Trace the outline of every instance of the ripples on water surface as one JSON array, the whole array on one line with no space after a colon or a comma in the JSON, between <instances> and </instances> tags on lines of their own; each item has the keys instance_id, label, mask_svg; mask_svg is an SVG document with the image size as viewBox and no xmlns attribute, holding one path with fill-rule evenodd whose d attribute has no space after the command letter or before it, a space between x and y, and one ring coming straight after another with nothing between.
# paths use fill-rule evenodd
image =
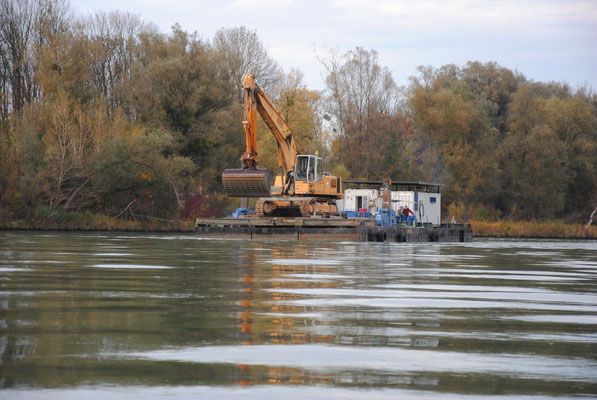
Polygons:
<instances>
[{"instance_id":1,"label":"ripples on water surface","mask_svg":"<svg viewBox=\"0 0 597 400\"><path fill-rule=\"evenodd\" d=\"M471 244L398 244L201 240L192 236L0 232L0 398L128 398L151 397L200 398L390 398L403 397L455 399L491 396L543 398L597 397L597 242L481 240Z\"/></svg>"}]
</instances>

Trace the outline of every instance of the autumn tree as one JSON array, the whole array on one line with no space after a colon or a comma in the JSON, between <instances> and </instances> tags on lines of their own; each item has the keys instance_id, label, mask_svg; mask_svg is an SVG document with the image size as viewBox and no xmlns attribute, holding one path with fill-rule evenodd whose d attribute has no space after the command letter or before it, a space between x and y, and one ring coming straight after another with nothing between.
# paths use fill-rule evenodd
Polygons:
<instances>
[{"instance_id":1,"label":"autumn tree","mask_svg":"<svg viewBox=\"0 0 597 400\"><path fill-rule=\"evenodd\" d=\"M62 91L42 104L38 104L27 106L24 113L17 123L17 135L20 140L17 147L17 155L18 167L22 176L19 191L25 195L25 200L29 202L39 201L55 208L60 207L65 209L86 207L91 204L96 193L91 186L92 169L91 164L94 156L100 151L103 144L107 139L123 130L126 123L123 118L108 119L105 105L100 98L86 105L79 104L67 91Z\"/></svg>"},{"instance_id":2,"label":"autumn tree","mask_svg":"<svg viewBox=\"0 0 597 400\"><path fill-rule=\"evenodd\" d=\"M398 89L388 69L379 65L376 51L358 48L341 55L335 52L331 52L321 60L327 74L325 79L327 100L327 111L337 135L335 148L340 161L351 172L353 176L372 179L385 177L389 172L383 168L383 163L377 162L380 153L390 147L396 149L390 154L395 166L400 165L405 156L404 138L408 127L405 120L388 127L387 120L399 120L403 119L398 108L399 100ZM397 174L404 171L394 170Z\"/></svg>"},{"instance_id":3,"label":"autumn tree","mask_svg":"<svg viewBox=\"0 0 597 400\"><path fill-rule=\"evenodd\" d=\"M196 162L200 162L205 151L215 139L209 127L215 112L224 108L231 103L234 91L228 81L220 78L218 67L208 45L197 38L196 34L189 34L176 25L170 35L155 35L150 42L145 42L143 46L157 46L161 51L152 53L152 58L146 60L146 65L138 65L134 77L130 83L130 98L128 107L133 109L139 121L151 124L161 124L180 136L181 141L180 155L192 157ZM151 50L143 50L149 54Z\"/></svg>"},{"instance_id":4,"label":"autumn tree","mask_svg":"<svg viewBox=\"0 0 597 400\"><path fill-rule=\"evenodd\" d=\"M439 69L420 68L420 77L413 78L410 88L410 112L414 122L415 134L410 144L410 152L412 159L412 174L418 178L428 179L446 184L445 197L447 203L455 201L466 201L471 203L493 201L499 192L496 181L497 165L495 157L496 135L497 129L492 127L484 107L480 105L467 83L459 78L459 69L454 66L445 66Z\"/></svg>"},{"instance_id":5,"label":"autumn tree","mask_svg":"<svg viewBox=\"0 0 597 400\"><path fill-rule=\"evenodd\" d=\"M458 70L458 77L463 80L474 95L479 105L485 112L490 119L492 126L496 128L501 135L504 135L507 130L507 125L508 109L514 92L516 92L518 85L525 80L524 76L501 66L494 62L483 63L477 62L468 62L464 67Z\"/></svg>"},{"instance_id":6,"label":"autumn tree","mask_svg":"<svg viewBox=\"0 0 597 400\"><path fill-rule=\"evenodd\" d=\"M578 96L572 96L567 87L551 83L544 86L537 83L522 84L514 95L510 108L509 126L511 130L501 149L501 158L503 183L508 207L515 207L522 218L536 218L561 216L565 210L567 215L578 216L591 211L595 199L597 177L595 173L595 141L597 133L595 116L589 102Z\"/></svg>"},{"instance_id":7,"label":"autumn tree","mask_svg":"<svg viewBox=\"0 0 597 400\"><path fill-rule=\"evenodd\" d=\"M154 128L129 131L122 135L115 135L105 142L98 154L92 158L92 183L99 193L96 199L97 206L113 215L123 214L128 218L141 218L150 216L166 217L172 215L182 203L182 194L194 190L191 186L195 165L189 158L173 155L167 155L175 145L175 138L166 131Z\"/></svg>"},{"instance_id":8,"label":"autumn tree","mask_svg":"<svg viewBox=\"0 0 597 400\"><path fill-rule=\"evenodd\" d=\"M509 125L511 129L500 150L500 158L502 174L502 184L504 189L505 205L513 217L534 218L556 217L563 209L565 200L566 160L562 155L564 148L559 140L545 120L545 100L534 96L530 85L523 84L514 95L510 109Z\"/></svg>"},{"instance_id":9,"label":"autumn tree","mask_svg":"<svg viewBox=\"0 0 597 400\"><path fill-rule=\"evenodd\" d=\"M91 63L90 44L86 37L71 30L67 30L56 35L39 47L37 57L36 82L43 96L43 102L50 101L65 92L77 102L86 103L102 95L90 89L90 72L89 67Z\"/></svg>"},{"instance_id":10,"label":"autumn tree","mask_svg":"<svg viewBox=\"0 0 597 400\"><path fill-rule=\"evenodd\" d=\"M595 114L595 109L590 102L590 95L580 92L573 96L563 99L552 97L546 101L545 106L548 124L562 143L563 151L559 156L566 160L566 178L562 183L566 185L566 196L565 213L583 218L597 202L597 151L597 118Z\"/></svg>"}]
</instances>

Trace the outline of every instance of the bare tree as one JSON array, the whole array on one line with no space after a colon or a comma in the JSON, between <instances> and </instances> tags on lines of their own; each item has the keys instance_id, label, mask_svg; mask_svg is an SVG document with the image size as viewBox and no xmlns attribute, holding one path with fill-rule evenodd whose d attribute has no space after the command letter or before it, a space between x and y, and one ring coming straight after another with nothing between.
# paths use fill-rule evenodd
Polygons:
<instances>
[{"instance_id":1,"label":"bare tree","mask_svg":"<svg viewBox=\"0 0 597 400\"><path fill-rule=\"evenodd\" d=\"M235 86L240 86L243 76L248 73L254 74L257 81L261 87L267 90L271 89L279 77L281 72L280 68L276 62L269 54L255 31L248 30L245 26L231 28L221 28L215 34L212 43L213 47L230 79Z\"/></svg>"},{"instance_id":2,"label":"bare tree","mask_svg":"<svg viewBox=\"0 0 597 400\"><path fill-rule=\"evenodd\" d=\"M20 111L26 103L33 101L41 95L35 81L36 63L36 56L39 46L47 43L60 33L69 29L72 16L71 10L66 0L0 0L0 119L7 119L10 113Z\"/></svg>"},{"instance_id":3,"label":"bare tree","mask_svg":"<svg viewBox=\"0 0 597 400\"><path fill-rule=\"evenodd\" d=\"M134 61L135 50L138 43L138 35L144 29L145 25L137 15L118 11L107 12L99 12L82 19L78 25L78 29L90 40L91 56L90 75L91 85L103 96L108 99L112 109L119 105L119 95L118 90L124 80L130 77L131 67Z\"/></svg>"},{"instance_id":4,"label":"bare tree","mask_svg":"<svg viewBox=\"0 0 597 400\"><path fill-rule=\"evenodd\" d=\"M0 0L0 54L3 71L2 75L7 79L2 83L3 89L3 100L11 103L5 103L4 107L8 112L15 111L20 111L26 102L31 100L33 93L33 62L31 47L33 41L37 8L37 2L30 0Z\"/></svg>"},{"instance_id":5,"label":"bare tree","mask_svg":"<svg viewBox=\"0 0 597 400\"><path fill-rule=\"evenodd\" d=\"M358 48L341 55L336 51L330 51L327 56L319 59L328 73L325 79L327 99L327 112L331 117L341 145L340 157L342 162L355 176L361 174L368 175L370 163L362 158L372 146L379 150L388 144L378 142L374 137L388 129L377 120L394 116L398 110L399 96L398 89L388 69L379 65L376 51Z\"/></svg>"},{"instance_id":6,"label":"bare tree","mask_svg":"<svg viewBox=\"0 0 597 400\"><path fill-rule=\"evenodd\" d=\"M67 0L37 0L38 10L36 24L36 38L37 44L41 44L46 43L71 30L74 14Z\"/></svg>"},{"instance_id":7,"label":"bare tree","mask_svg":"<svg viewBox=\"0 0 597 400\"><path fill-rule=\"evenodd\" d=\"M331 107L329 111L333 114L342 129L346 129L350 126L355 126L359 129L366 129L366 121L371 114L382 112L394 112L398 103L398 90L389 70L385 67L381 67L378 63L377 54L375 50L368 51L358 46L354 51L350 51L340 56L335 52L330 52L327 58L320 60L328 72L325 82Z\"/></svg>"},{"instance_id":8,"label":"bare tree","mask_svg":"<svg viewBox=\"0 0 597 400\"><path fill-rule=\"evenodd\" d=\"M17 111L21 110L24 104L33 100L38 94L38 89L35 83L34 75L36 70L35 57L39 45L47 42L58 33L68 29L72 14L68 3L64 0L0 0L0 53L1 66L3 71L2 75L7 78L3 83L3 99L10 98L12 110Z\"/></svg>"}]
</instances>

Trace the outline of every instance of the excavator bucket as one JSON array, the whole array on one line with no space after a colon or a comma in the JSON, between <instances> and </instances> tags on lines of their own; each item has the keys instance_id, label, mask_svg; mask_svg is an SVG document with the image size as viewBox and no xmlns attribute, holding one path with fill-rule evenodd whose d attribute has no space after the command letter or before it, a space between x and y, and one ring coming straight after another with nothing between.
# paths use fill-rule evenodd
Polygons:
<instances>
[{"instance_id":1,"label":"excavator bucket","mask_svg":"<svg viewBox=\"0 0 597 400\"><path fill-rule=\"evenodd\" d=\"M268 169L225 169L222 174L222 181L225 194L230 196L239 197L270 197L271 175Z\"/></svg>"}]
</instances>

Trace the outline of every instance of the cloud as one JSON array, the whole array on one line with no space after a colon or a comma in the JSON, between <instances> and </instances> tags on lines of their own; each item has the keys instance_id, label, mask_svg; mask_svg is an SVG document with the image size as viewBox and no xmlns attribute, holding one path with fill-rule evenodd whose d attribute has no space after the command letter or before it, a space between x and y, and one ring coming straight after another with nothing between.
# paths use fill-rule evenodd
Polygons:
<instances>
[{"instance_id":1,"label":"cloud","mask_svg":"<svg viewBox=\"0 0 597 400\"><path fill-rule=\"evenodd\" d=\"M565 80L575 82L587 81L597 88L597 0L299 0L127 0L71 0L72 4L84 12L119 9L139 13L144 20L156 23L165 32L169 32L171 25L178 21L185 30L196 31L207 40L220 27L244 26L256 31L271 54L284 68L299 67L305 72L305 79L311 88L321 88L321 66L313 54L320 48L336 48L343 52L359 46L378 51L380 63L390 68L401 83L405 83L408 76L416 73L415 66L423 64L438 66L451 63L462 65L468 60L495 61L509 68L518 69L530 78L541 80Z\"/></svg>"},{"instance_id":2,"label":"cloud","mask_svg":"<svg viewBox=\"0 0 597 400\"><path fill-rule=\"evenodd\" d=\"M521 23L535 23L539 22L548 23L561 21L564 19L597 23L597 8L594 1L578 0L559 1L555 0L530 0L526 1L512 0L419 0L415 1L405 0L384 0L373 2L366 0L334 0L333 5L343 11L342 17L353 19L388 18L400 18L401 23L411 24L413 20L419 23L425 22L432 24L450 25L456 22L466 22L470 24L503 24L508 25L515 21Z\"/></svg>"},{"instance_id":3,"label":"cloud","mask_svg":"<svg viewBox=\"0 0 597 400\"><path fill-rule=\"evenodd\" d=\"M252 7L271 6L278 7L282 7L291 4L295 0L237 0L232 4L233 6Z\"/></svg>"}]
</instances>

